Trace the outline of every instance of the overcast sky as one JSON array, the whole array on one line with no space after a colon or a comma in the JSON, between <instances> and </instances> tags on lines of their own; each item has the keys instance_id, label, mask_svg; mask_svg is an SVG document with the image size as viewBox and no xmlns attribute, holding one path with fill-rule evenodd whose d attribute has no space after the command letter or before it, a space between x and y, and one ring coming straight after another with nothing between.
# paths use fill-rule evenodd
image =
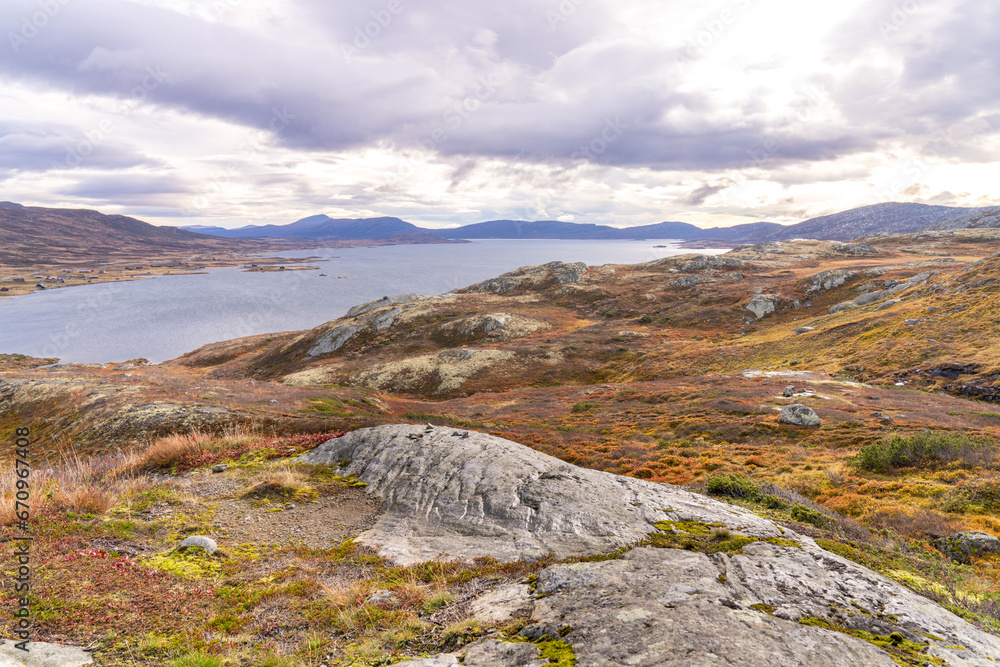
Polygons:
<instances>
[{"instance_id":1,"label":"overcast sky","mask_svg":"<svg viewBox=\"0 0 1000 667\"><path fill-rule=\"evenodd\" d=\"M574 220L623 226L677 220L712 226L762 220L789 222L884 200L979 206L999 203L1000 171L1000 3L988 0L505 0L1 0L0 22L0 198L32 205L94 208L163 224L282 224L320 212L336 217L395 216L434 228L501 218Z\"/></svg>"}]
</instances>

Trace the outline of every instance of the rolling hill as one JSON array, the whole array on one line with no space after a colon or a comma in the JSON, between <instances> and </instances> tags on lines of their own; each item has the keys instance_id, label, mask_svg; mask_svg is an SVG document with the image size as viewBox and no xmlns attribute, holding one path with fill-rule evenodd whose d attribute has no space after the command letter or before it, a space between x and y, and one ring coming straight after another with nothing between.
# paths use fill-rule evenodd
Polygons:
<instances>
[{"instance_id":1,"label":"rolling hill","mask_svg":"<svg viewBox=\"0 0 1000 667\"><path fill-rule=\"evenodd\" d=\"M0 263L12 266L38 265L52 262L85 261L90 258L114 258L146 256L169 252L189 252L196 253L241 250L254 247L246 241L233 240L197 233L174 227L153 225L127 216L103 214L93 210L28 207L4 201L0 206Z\"/></svg>"}]
</instances>

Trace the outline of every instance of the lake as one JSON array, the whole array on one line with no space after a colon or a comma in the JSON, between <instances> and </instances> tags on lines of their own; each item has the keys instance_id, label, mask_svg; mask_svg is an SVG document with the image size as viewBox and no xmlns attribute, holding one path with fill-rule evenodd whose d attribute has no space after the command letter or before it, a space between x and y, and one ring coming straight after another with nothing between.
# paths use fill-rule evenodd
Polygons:
<instances>
[{"instance_id":1,"label":"lake","mask_svg":"<svg viewBox=\"0 0 1000 667\"><path fill-rule=\"evenodd\" d=\"M320 256L319 270L274 272L245 272L239 268L211 270L206 274L167 276L135 281L61 288L0 300L0 353L19 353L37 357L59 357L63 363L97 363L145 358L155 363L174 358L208 343L263 333L308 329L343 315L353 305L403 293L443 294L521 267L555 261L584 262L589 265L639 263L667 256L697 252L717 254L723 250L682 251L669 241L612 241L488 240L459 245L407 245L365 248L332 248L276 253L283 257Z\"/></svg>"}]
</instances>

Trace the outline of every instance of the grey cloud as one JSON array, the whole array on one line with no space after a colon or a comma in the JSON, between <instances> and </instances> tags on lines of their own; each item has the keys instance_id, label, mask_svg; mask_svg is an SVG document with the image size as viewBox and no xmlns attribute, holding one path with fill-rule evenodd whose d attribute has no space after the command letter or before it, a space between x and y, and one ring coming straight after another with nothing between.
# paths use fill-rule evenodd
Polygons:
<instances>
[{"instance_id":1,"label":"grey cloud","mask_svg":"<svg viewBox=\"0 0 1000 667\"><path fill-rule=\"evenodd\" d=\"M151 174L119 173L117 174L105 174L85 175L78 178L74 184L61 190L59 194L87 201L111 205L124 204L142 206L169 206L174 201L175 195L191 193L192 188L180 178L173 175Z\"/></svg>"},{"instance_id":2,"label":"grey cloud","mask_svg":"<svg viewBox=\"0 0 1000 667\"><path fill-rule=\"evenodd\" d=\"M730 183L726 182L711 184L706 182L694 190L681 200L684 204L692 206L698 206L704 203L711 196L729 187Z\"/></svg>"},{"instance_id":3,"label":"grey cloud","mask_svg":"<svg viewBox=\"0 0 1000 667\"><path fill-rule=\"evenodd\" d=\"M1000 109L1000 62L996 57L996 36L1000 30L1000 5L979 0L916 0L898 3L869 2L861 6L854 17L834 33L829 44L829 61L847 68L836 80L825 82L852 127L882 127L903 137L925 138L925 152L975 159L978 131L943 142L936 141L981 120L989 127ZM875 49L885 49L902 60L902 73L892 64L880 65L869 56ZM987 155L979 155L980 160L991 160Z\"/></svg>"},{"instance_id":4,"label":"grey cloud","mask_svg":"<svg viewBox=\"0 0 1000 667\"><path fill-rule=\"evenodd\" d=\"M143 155L135 148L116 141L96 128L88 132L68 125L47 123L22 123L16 124L0 121L0 170L34 172L42 172L54 169L71 169L82 166L101 169L117 169L156 164L155 160Z\"/></svg>"},{"instance_id":5,"label":"grey cloud","mask_svg":"<svg viewBox=\"0 0 1000 667\"><path fill-rule=\"evenodd\" d=\"M696 128L680 127L664 120L672 109L711 115L711 103L704 95L675 93L668 84L674 53L644 44L598 40L599 3L583 4L553 31L544 16L547 11L560 12L560 3L470 4L452 0L435 4L433 10L401 0L404 9L362 55L348 60L323 49L289 45L158 8L117 0L71 4L13 58L0 59L0 75L23 81L38 81L77 93L117 96L125 103L147 102L202 114L264 130L276 130L279 143L298 150L333 151L388 142L401 147L425 146L445 156L493 156L526 160L722 170L737 167L747 161L747 152L780 140L783 149L767 156L773 164L832 157L872 147L874 138L846 129L832 137L780 136L787 131L770 125L759 102L747 101L741 126L706 121ZM384 6L377 0L357 3L300 1L338 40ZM21 15L35 6L28 0L10 0L0 8L0 32L17 25Z\"/></svg>"}]
</instances>

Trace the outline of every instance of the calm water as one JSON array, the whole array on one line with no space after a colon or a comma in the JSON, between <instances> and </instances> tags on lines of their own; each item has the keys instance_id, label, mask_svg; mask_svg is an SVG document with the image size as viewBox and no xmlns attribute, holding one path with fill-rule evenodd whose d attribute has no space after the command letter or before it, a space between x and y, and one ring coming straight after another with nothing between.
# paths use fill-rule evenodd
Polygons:
<instances>
[{"instance_id":1,"label":"calm water","mask_svg":"<svg viewBox=\"0 0 1000 667\"><path fill-rule=\"evenodd\" d=\"M20 353L38 357L58 357L65 363L121 361L142 356L157 364L209 343L262 333L308 329L343 315L352 305L402 293L442 294L523 266L557 260L590 264L637 263L693 251L653 247L670 241L507 241L493 240L460 245L409 245L372 248L339 248L279 253L287 257L320 256L329 260L316 262L319 270L287 272L247 273L237 269L218 269L202 275L166 276L137 281L55 289L0 301L0 353Z\"/></svg>"}]
</instances>

